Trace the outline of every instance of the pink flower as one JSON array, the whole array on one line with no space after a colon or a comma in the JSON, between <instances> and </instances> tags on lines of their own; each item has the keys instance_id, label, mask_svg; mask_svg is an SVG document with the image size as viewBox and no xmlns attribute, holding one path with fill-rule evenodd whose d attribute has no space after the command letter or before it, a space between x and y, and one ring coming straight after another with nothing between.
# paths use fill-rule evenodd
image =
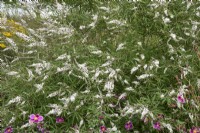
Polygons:
<instances>
[{"instance_id":1,"label":"pink flower","mask_svg":"<svg viewBox=\"0 0 200 133\"><path fill-rule=\"evenodd\" d=\"M181 103L185 103L185 97L184 99L183 95L178 95L177 97L177 101Z\"/></svg>"},{"instance_id":2,"label":"pink flower","mask_svg":"<svg viewBox=\"0 0 200 133\"><path fill-rule=\"evenodd\" d=\"M160 130L161 128L161 126L159 122L157 122L153 124L153 128L157 130Z\"/></svg>"},{"instance_id":3,"label":"pink flower","mask_svg":"<svg viewBox=\"0 0 200 133\"><path fill-rule=\"evenodd\" d=\"M64 118L60 117L57 117L56 119L56 123L63 123L64 122Z\"/></svg>"},{"instance_id":4,"label":"pink flower","mask_svg":"<svg viewBox=\"0 0 200 133\"><path fill-rule=\"evenodd\" d=\"M42 121L43 121L43 116L42 116L38 114L32 114L28 117L30 118L29 121L31 123L38 123Z\"/></svg>"},{"instance_id":5,"label":"pink flower","mask_svg":"<svg viewBox=\"0 0 200 133\"><path fill-rule=\"evenodd\" d=\"M194 127L191 129L190 128L190 133L200 133L200 128Z\"/></svg>"},{"instance_id":6,"label":"pink flower","mask_svg":"<svg viewBox=\"0 0 200 133\"><path fill-rule=\"evenodd\" d=\"M7 127L4 132L5 133L12 133L13 131L12 127Z\"/></svg>"},{"instance_id":7,"label":"pink flower","mask_svg":"<svg viewBox=\"0 0 200 133\"><path fill-rule=\"evenodd\" d=\"M133 126L132 121L131 123L130 121L126 123L125 126L126 130L128 130L128 131L133 129Z\"/></svg>"},{"instance_id":8,"label":"pink flower","mask_svg":"<svg viewBox=\"0 0 200 133\"><path fill-rule=\"evenodd\" d=\"M105 126L101 126L100 128L100 132L103 133L107 131L105 130L107 130Z\"/></svg>"}]
</instances>

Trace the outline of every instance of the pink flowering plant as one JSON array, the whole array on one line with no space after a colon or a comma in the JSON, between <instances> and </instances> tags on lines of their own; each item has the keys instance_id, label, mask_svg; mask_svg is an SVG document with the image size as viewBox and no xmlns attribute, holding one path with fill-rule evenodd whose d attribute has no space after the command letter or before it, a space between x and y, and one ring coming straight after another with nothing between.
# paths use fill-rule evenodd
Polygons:
<instances>
[{"instance_id":1,"label":"pink flowering plant","mask_svg":"<svg viewBox=\"0 0 200 133\"><path fill-rule=\"evenodd\" d=\"M143 133L147 132L152 133L156 132L165 133L199 133L200 123L200 25L200 0L129 0L115 1L85 0L86 1L77 0L1 0L0 5L0 123L2 133L33 133L37 132L46 133L80 132L81 133L129 133L134 132Z\"/></svg>"},{"instance_id":2,"label":"pink flowering plant","mask_svg":"<svg viewBox=\"0 0 200 133\"><path fill-rule=\"evenodd\" d=\"M7 127L4 132L5 133L13 133L13 128L11 127Z\"/></svg>"},{"instance_id":3,"label":"pink flowering plant","mask_svg":"<svg viewBox=\"0 0 200 133\"><path fill-rule=\"evenodd\" d=\"M29 117L29 122L32 123L39 123L43 121L43 116L42 116L38 114L31 114Z\"/></svg>"}]
</instances>

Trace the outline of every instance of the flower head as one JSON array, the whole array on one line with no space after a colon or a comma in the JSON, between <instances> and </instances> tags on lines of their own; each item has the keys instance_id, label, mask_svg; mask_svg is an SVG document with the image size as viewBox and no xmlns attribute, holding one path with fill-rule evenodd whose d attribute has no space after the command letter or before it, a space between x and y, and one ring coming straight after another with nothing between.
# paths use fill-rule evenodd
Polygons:
<instances>
[{"instance_id":1,"label":"flower head","mask_svg":"<svg viewBox=\"0 0 200 133\"><path fill-rule=\"evenodd\" d=\"M42 116L38 114L32 114L28 117L30 118L29 121L31 123L38 123L42 121L43 121L43 116Z\"/></svg>"},{"instance_id":2,"label":"flower head","mask_svg":"<svg viewBox=\"0 0 200 133\"><path fill-rule=\"evenodd\" d=\"M131 123L130 121L126 123L125 126L126 130L128 130L128 131L133 129L133 126L132 121Z\"/></svg>"},{"instance_id":3,"label":"flower head","mask_svg":"<svg viewBox=\"0 0 200 133\"><path fill-rule=\"evenodd\" d=\"M56 119L56 123L63 123L64 122L64 118L60 117L57 117Z\"/></svg>"},{"instance_id":4,"label":"flower head","mask_svg":"<svg viewBox=\"0 0 200 133\"><path fill-rule=\"evenodd\" d=\"M107 131L105 130L107 130L105 126L101 126L100 128L100 132L103 133Z\"/></svg>"},{"instance_id":5,"label":"flower head","mask_svg":"<svg viewBox=\"0 0 200 133\"><path fill-rule=\"evenodd\" d=\"M160 130L161 128L161 126L159 122L157 122L153 124L153 128L157 130Z\"/></svg>"},{"instance_id":6,"label":"flower head","mask_svg":"<svg viewBox=\"0 0 200 133\"><path fill-rule=\"evenodd\" d=\"M11 37L13 35L9 32L2 32L4 36L9 37Z\"/></svg>"},{"instance_id":7,"label":"flower head","mask_svg":"<svg viewBox=\"0 0 200 133\"><path fill-rule=\"evenodd\" d=\"M7 127L4 132L5 133L12 133L13 131L12 127Z\"/></svg>"},{"instance_id":8,"label":"flower head","mask_svg":"<svg viewBox=\"0 0 200 133\"><path fill-rule=\"evenodd\" d=\"M183 95L178 95L177 97L177 101L181 103L185 103L185 97L184 99Z\"/></svg>"},{"instance_id":9,"label":"flower head","mask_svg":"<svg viewBox=\"0 0 200 133\"><path fill-rule=\"evenodd\" d=\"M0 47L2 48L6 48L6 45L2 43L0 43Z\"/></svg>"},{"instance_id":10,"label":"flower head","mask_svg":"<svg viewBox=\"0 0 200 133\"><path fill-rule=\"evenodd\" d=\"M190 128L190 133L200 133L200 128L194 127L191 129Z\"/></svg>"}]
</instances>

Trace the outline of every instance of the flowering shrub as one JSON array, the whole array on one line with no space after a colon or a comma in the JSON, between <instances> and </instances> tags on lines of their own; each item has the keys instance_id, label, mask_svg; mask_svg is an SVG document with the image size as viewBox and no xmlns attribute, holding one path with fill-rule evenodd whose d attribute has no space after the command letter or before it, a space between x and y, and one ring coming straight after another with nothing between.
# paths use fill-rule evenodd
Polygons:
<instances>
[{"instance_id":1,"label":"flowering shrub","mask_svg":"<svg viewBox=\"0 0 200 133\"><path fill-rule=\"evenodd\" d=\"M89 132L114 133L137 132L141 133L148 132L158 132L199 133L200 124L200 101L200 85L199 72L200 64L199 33L200 2L196 1L121 1L117 2L113 1L103 2L95 0L91 2L69 1L57 3L59 2L48 3L35 1L24 2L20 1L10 5L0 1L0 107L0 121L1 131L5 133L24 132L39 132L43 133L54 132L58 133L61 132Z\"/></svg>"}]
</instances>

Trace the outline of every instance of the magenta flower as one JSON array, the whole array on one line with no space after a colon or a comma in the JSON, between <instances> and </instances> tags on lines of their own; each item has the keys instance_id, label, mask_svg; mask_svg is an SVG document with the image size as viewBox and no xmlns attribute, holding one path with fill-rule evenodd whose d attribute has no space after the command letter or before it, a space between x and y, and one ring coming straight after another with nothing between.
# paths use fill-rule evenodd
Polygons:
<instances>
[{"instance_id":1,"label":"magenta flower","mask_svg":"<svg viewBox=\"0 0 200 133\"><path fill-rule=\"evenodd\" d=\"M38 123L42 121L43 121L43 116L42 116L38 114L32 114L28 117L30 118L29 121L31 123Z\"/></svg>"},{"instance_id":2,"label":"magenta flower","mask_svg":"<svg viewBox=\"0 0 200 133\"><path fill-rule=\"evenodd\" d=\"M181 103L185 103L185 97L184 99L183 95L178 95L177 97L177 101Z\"/></svg>"},{"instance_id":3,"label":"magenta flower","mask_svg":"<svg viewBox=\"0 0 200 133\"><path fill-rule=\"evenodd\" d=\"M157 122L153 124L153 128L157 130L160 130L161 128L161 126L159 122Z\"/></svg>"},{"instance_id":4,"label":"magenta flower","mask_svg":"<svg viewBox=\"0 0 200 133\"><path fill-rule=\"evenodd\" d=\"M133 129L133 126L132 121L131 123L130 121L126 123L125 126L126 130L128 130L128 131Z\"/></svg>"},{"instance_id":5,"label":"magenta flower","mask_svg":"<svg viewBox=\"0 0 200 133\"><path fill-rule=\"evenodd\" d=\"M64 118L60 117L57 117L56 119L56 123L63 123L64 122Z\"/></svg>"},{"instance_id":6,"label":"magenta flower","mask_svg":"<svg viewBox=\"0 0 200 133\"><path fill-rule=\"evenodd\" d=\"M5 133L12 133L13 131L12 127L7 127L4 132Z\"/></svg>"},{"instance_id":7,"label":"magenta flower","mask_svg":"<svg viewBox=\"0 0 200 133\"><path fill-rule=\"evenodd\" d=\"M190 133L200 133L200 128L194 127L191 129L190 128Z\"/></svg>"},{"instance_id":8,"label":"magenta flower","mask_svg":"<svg viewBox=\"0 0 200 133\"><path fill-rule=\"evenodd\" d=\"M100 128L100 132L103 133L107 131L105 130L107 130L105 126L101 126Z\"/></svg>"}]
</instances>

